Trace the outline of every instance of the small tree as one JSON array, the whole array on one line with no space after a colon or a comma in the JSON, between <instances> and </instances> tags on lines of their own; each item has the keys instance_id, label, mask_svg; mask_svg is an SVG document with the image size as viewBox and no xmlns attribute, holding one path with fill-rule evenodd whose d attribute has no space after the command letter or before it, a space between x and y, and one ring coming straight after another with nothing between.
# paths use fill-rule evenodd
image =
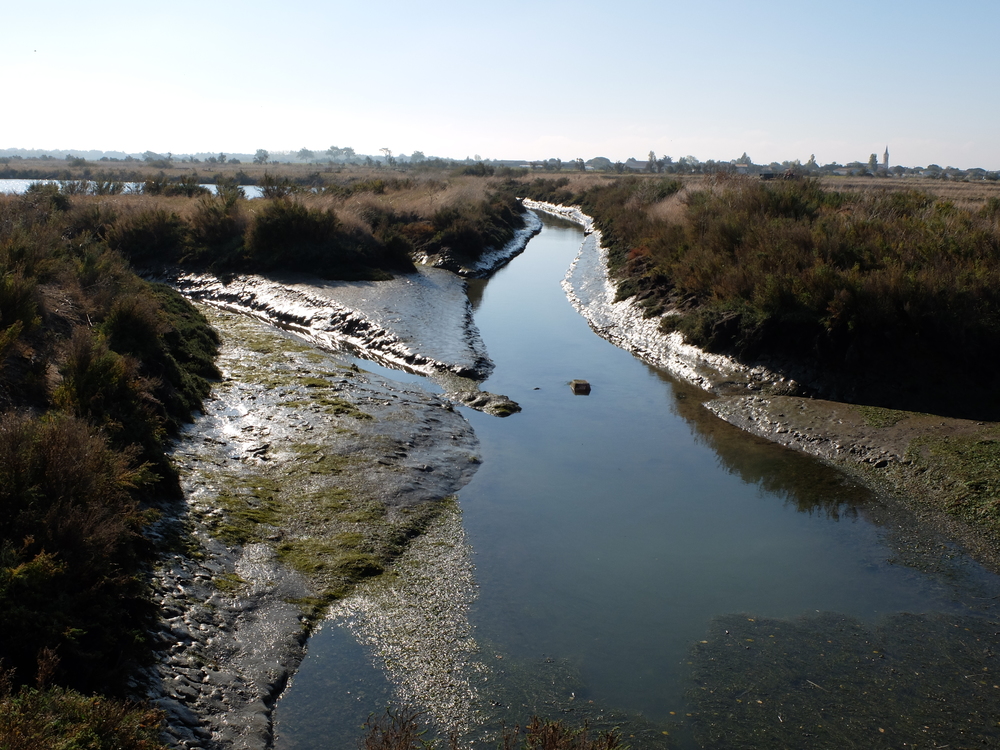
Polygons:
<instances>
[{"instance_id":1,"label":"small tree","mask_svg":"<svg viewBox=\"0 0 1000 750\"><path fill-rule=\"evenodd\" d=\"M868 167L869 171L873 173L877 170L878 164L878 158L876 154L872 153L869 158L868 163Z\"/></svg>"},{"instance_id":2,"label":"small tree","mask_svg":"<svg viewBox=\"0 0 1000 750\"><path fill-rule=\"evenodd\" d=\"M252 161L256 164L266 164L269 160L270 156L268 151L264 149L258 149Z\"/></svg>"},{"instance_id":3,"label":"small tree","mask_svg":"<svg viewBox=\"0 0 1000 750\"><path fill-rule=\"evenodd\" d=\"M313 159L315 155L314 152L304 147L297 152L297 156L300 160L305 161L309 161Z\"/></svg>"},{"instance_id":4,"label":"small tree","mask_svg":"<svg viewBox=\"0 0 1000 750\"><path fill-rule=\"evenodd\" d=\"M218 157L218 163L222 164L226 163L227 157L225 154L220 152L219 156Z\"/></svg>"},{"instance_id":5,"label":"small tree","mask_svg":"<svg viewBox=\"0 0 1000 750\"><path fill-rule=\"evenodd\" d=\"M410 162L418 163L424 161L426 158L425 154L421 151L413 151L413 152L410 158Z\"/></svg>"},{"instance_id":6,"label":"small tree","mask_svg":"<svg viewBox=\"0 0 1000 750\"><path fill-rule=\"evenodd\" d=\"M647 163L646 167L646 171L652 173L656 168L657 163L657 159L654 151L652 149L648 155Z\"/></svg>"}]
</instances>

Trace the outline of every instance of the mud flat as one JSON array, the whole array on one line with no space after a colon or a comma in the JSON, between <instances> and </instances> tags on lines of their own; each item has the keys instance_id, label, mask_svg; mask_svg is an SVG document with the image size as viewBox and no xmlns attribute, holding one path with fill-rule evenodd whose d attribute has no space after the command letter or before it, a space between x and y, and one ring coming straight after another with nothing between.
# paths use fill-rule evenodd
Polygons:
<instances>
[{"instance_id":1,"label":"mud flat","mask_svg":"<svg viewBox=\"0 0 1000 750\"><path fill-rule=\"evenodd\" d=\"M474 320L463 277L484 277L520 253L542 226L537 216L529 211L525 213L525 225L505 247L488 252L472 267L459 267L453 270L421 265L416 272L384 281L330 281L302 274L264 276L243 274L225 280L210 274L174 273L163 279L190 298L224 309L245 314L298 333L324 349L353 353L382 365L425 375L440 383L453 401L502 417L519 411L519 405L502 395L481 391L479 385L494 369Z\"/></svg>"},{"instance_id":2,"label":"mud flat","mask_svg":"<svg viewBox=\"0 0 1000 750\"><path fill-rule=\"evenodd\" d=\"M302 658L310 628L330 604L361 580L383 572L449 505L448 497L470 480L478 465L478 443L469 425L445 399L377 377L302 343L288 334L244 316L208 309L206 313L225 339L219 365L225 375L202 414L177 443L172 458L182 477L184 501L154 527L161 544L171 549L153 575L154 592L163 617L155 639L158 662L136 681L167 715L167 737L176 748L267 748L272 742L272 706Z\"/></svg>"},{"instance_id":3,"label":"mud flat","mask_svg":"<svg viewBox=\"0 0 1000 750\"><path fill-rule=\"evenodd\" d=\"M591 218L575 207L525 200L524 206L581 224L586 237L562 284L568 298L597 334L670 374L707 392L704 406L719 417L755 435L813 455L856 476L881 493L887 502L900 502L931 527L958 541L992 570L1000 572L1000 538L989 523L989 486L984 501L981 491L999 465L1000 425L802 397L809 389L762 366L748 366L725 356L711 354L685 343L680 333L662 334L656 318L644 319L642 309L629 300L615 301L615 286L607 274L607 253Z\"/></svg>"}]
</instances>

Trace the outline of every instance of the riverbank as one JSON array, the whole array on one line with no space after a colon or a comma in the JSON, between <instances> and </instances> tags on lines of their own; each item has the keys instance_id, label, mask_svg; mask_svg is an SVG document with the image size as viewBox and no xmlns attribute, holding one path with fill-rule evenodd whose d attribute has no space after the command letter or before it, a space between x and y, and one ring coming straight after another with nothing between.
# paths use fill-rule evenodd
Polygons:
<instances>
[{"instance_id":1,"label":"riverbank","mask_svg":"<svg viewBox=\"0 0 1000 750\"><path fill-rule=\"evenodd\" d=\"M975 557L995 571L1000 571L1000 536L990 522L996 506L994 480L1000 454L997 448L1000 426L994 423L943 417L802 397L803 387L762 366L747 366L723 355L712 354L685 343L679 332L661 333L658 317L644 318L644 309L631 298L615 302L616 289L608 276L607 253L592 219L575 207L525 200L523 205L581 224L587 236L563 283L568 298L597 334L645 361L707 392L704 406L724 420L752 434L817 457L852 474L886 497L911 509L924 523L963 544Z\"/></svg>"},{"instance_id":2,"label":"riverbank","mask_svg":"<svg viewBox=\"0 0 1000 750\"><path fill-rule=\"evenodd\" d=\"M154 574L155 599L161 610L157 662L140 680L153 703L167 713L167 734L174 748L267 748L272 742L272 706L301 659L311 626L331 602L360 580L381 573L448 503L447 498L467 482L478 466L477 441L467 422L443 398L374 376L248 317L207 308L206 313L224 340L218 364L224 375L199 418L176 445L172 458L181 476L185 499L174 516L164 516L153 532L160 542L173 547Z\"/></svg>"},{"instance_id":3,"label":"riverbank","mask_svg":"<svg viewBox=\"0 0 1000 750\"><path fill-rule=\"evenodd\" d=\"M332 282L302 275L271 277L244 275L223 281L211 275L180 274L168 280L190 298L207 303L206 314L224 339L218 365L225 375L199 419L185 431L172 457L181 475L185 501L155 532L161 539L181 540L156 572L154 584L161 613L158 664L144 675L148 695L167 714L167 730L173 747L270 748L274 704L301 661L312 624L325 616L327 606L363 579L381 574L448 506L448 498L469 480L478 466L477 441L468 423L451 407L454 401L504 416L519 408L507 398L477 389L493 367L473 320L462 277L450 271L421 266L416 272L380 282ZM442 384L449 394L438 396L369 374L324 351L363 355L383 365L426 375ZM536 216L527 213L525 229L466 275L482 274L511 260L542 227Z\"/></svg>"},{"instance_id":4,"label":"riverbank","mask_svg":"<svg viewBox=\"0 0 1000 750\"><path fill-rule=\"evenodd\" d=\"M211 274L174 273L164 280L190 298L233 312L242 313L296 332L328 350L358 354L381 365L424 375L440 383L452 401L501 417L518 412L518 405L505 396L481 391L478 385L492 372L492 364L474 321L464 278L487 276L522 252L531 238L541 230L541 222L532 212L524 212L524 225L505 246L487 251L473 266L448 269L419 265L414 272L375 282L330 281L303 274L282 274L266 276L243 274L223 279Z\"/></svg>"}]
</instances>

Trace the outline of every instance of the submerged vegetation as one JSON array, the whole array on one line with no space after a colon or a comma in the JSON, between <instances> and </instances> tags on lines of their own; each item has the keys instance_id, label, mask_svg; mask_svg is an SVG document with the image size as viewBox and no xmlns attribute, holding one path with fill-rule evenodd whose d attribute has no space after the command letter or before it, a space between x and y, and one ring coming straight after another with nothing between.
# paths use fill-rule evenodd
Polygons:
<instances>
[{"instance_id":1,"label":"submerged vegetation","mask_svg":"<svg viewBox=\"0 0 1000 750\"><path fill-rule=\"evenodd\" d=\"M693 649L690 662L694 679L688 723L700 748L733 748L808 747L812 748L985 747L1000 742L1000 725L995 718L1000 707L1000 689L993 663L997 623L994 618L970 616L895 614L871 628L852 618L827 613L792 621L730 615L716 619L706 640Z\"/></svg>"},{"instance_id":2,"label":"submerged vegetation","mask_svg":"<svg viewBox=\"0 0 1000 750\"><path fill-rule=\"evenodd\" d=\"M869 404L982 418L1000 415L997 356L1000 346L1000 222L993 199L976 211L914 190L870 190L852 193L826 189L816 179L764 181L748 177L723 175L685 186L674 178L627 178L574 190L560 181L540 180L516 185L523 195L582 206L602 231L619 299L634 298L650 317L662 316L663 331L679 331L687 341L710 351L732 354L747 362L762 360L800 381L826 381L825 395Z\"/></svg>"}]
</instances>

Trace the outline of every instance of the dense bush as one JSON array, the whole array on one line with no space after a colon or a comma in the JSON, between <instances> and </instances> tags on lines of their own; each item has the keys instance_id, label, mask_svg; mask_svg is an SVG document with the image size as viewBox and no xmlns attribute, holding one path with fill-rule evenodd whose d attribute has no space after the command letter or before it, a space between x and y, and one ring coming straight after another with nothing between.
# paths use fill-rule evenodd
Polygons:
<instances>
[{"instance_id":1,"label":"dense bush","mask_svg":"<svg viewBox=\"0 0 1000 750\"><path fill-rule=\"evenodd\" d=\"M176 228L179 220L167 213L118 211L53 203L47 190L20 197L0 197L0 617L0 658L21 684L33 682L39 652L54 654L59 664L52 675L58 684L89 690L119 688L127 667L146 654L144 638L152 611L142 572L152 553L142 534L151 500L178 493L176 478L164 455L166 437L200 405L214 376L218 340L203 317L174 290L138 279L109 241L123 248L144 246L138 236L152 224Z\"/></svg>"},{"instance_id":2,"label":"dense bush","mask_svg":"<svg viewBox=\"0 0 1000 750\"><path fill-rule=\"evenodd\" d=\"M618 284L618 298L634 297L652 317L670 310L663 329L681 331L687 340L708 350L733 354L749 362L761 357L792 375L820 371L836 382L827 391L848 398L904 408L928 408L971 417L1000 416L1000 384L997 367L1000 348L1000 230L990 203L978 213L959 209L952 204L914 191L827 192L814 180L761 181L753 178L723 176L676 199L671 211L663 212L664 201L681 186L670 180L630 178L594 187L560 201L577 203L596 220L609 251L609 267ZM522 184L524 194L552 197L553 186L536 182Z\"/></svg>"},{"instance_id":3,"label":"dense bush","mask_svg":"<svg viewBox=\"0 0 1000 750\"><path fill-rule=\"evenodd\" d=\"M135 451L114 451L99 431L80 418L58 414L42 419L9 411L0 417L0 628L0 658L6 667L16 669L19 680L32 679L40 652L48 648L60 657L56 677L61 683L87 690L114 684L130 660L141 656L145 628L152 613L139 566L149 558L149 547L140 534L146 520L131 493L150 479L135 463Z\"/></svg>"},{"instance_id":4,"label":"dense bush","mask_svg":"<svg viewBox=\"0 0 1000 750\"><path fill-rule=\"evenodd\" d=\"M154 208L125 214L114 219L107 228L103 237L110 248L119 252L137 266L173 262L177 261L184 247L188 229L177 215L162 209Z\"/></svg>"},{"instance_id":5,"label":"dense bush","mask_svg":"<svg viewBox=\"0 0 1000 750\"><path fill-rule=\"evenodd\" d=\"M58 687L43 689L25 687L14 689L8 672L0 675L0 746L6 750L39 750L43 748L57 748L63 750L167 750L159 740L162 712L100 697L90 697Z\"/></svg>"}]
</instances>

